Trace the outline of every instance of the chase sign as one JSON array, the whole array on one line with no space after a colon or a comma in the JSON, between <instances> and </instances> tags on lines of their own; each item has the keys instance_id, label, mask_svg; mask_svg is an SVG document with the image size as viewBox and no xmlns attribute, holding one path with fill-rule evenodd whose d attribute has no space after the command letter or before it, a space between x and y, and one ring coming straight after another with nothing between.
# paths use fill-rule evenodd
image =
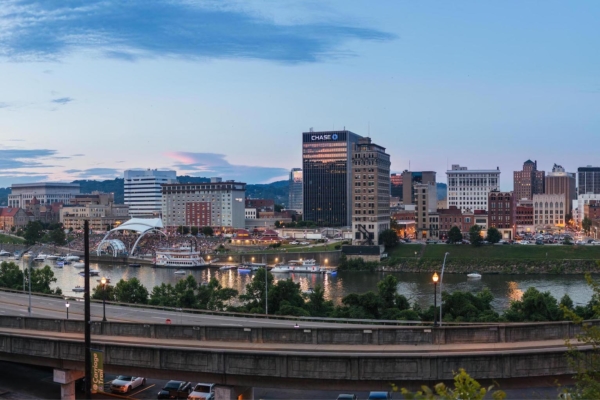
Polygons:
<instances>
[{"instance_id":1,"label":"chase sign","mask_svg":"<svg viewBox=\"0 0 600 400\"><path fill-rule=\"evenodd\" d=\"M310 137L312 142L313 141L328 141L332 140L334 141L338 140L338 134L312 134Z\"/></svg>"}]
</instances>

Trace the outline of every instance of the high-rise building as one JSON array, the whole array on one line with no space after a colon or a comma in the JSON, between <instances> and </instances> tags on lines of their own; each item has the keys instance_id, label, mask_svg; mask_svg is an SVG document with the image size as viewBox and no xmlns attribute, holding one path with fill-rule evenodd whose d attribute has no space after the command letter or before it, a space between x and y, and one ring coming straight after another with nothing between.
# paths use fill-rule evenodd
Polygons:
<instances>
[{"instance_id":1,"label":"high-rise building","mask_svg":"<svg viewBox=\"0 0 600 400\"><path fill-rule=\"evenodd\" d=\"M361 138L353 145L352 160L352 185L353 189L352 210L352 228L354 244L366 244L370 242L377 245L379 241L379 234L390 227L390 156L385 152L385 148L372 142L370 138Z\"/></svg>"},{"instance_id":2,"label":"high-rise building","mask_svg":"<svg viewBox=\"0 0 600 400\"><path fill-rule=\"evenodd\" d=\"M539 194L544 193L545 177L545 171L537 171L537 161L526 160L523 165L523 169L520 171L514 171L514 194L518 200L525 199L532 199L533 194Z\"/></svg>"},{"instance_id":3,"label":"high-rise building","mask_svg":"<svg viewBox=\"0 0 600 400\"><path fill-rule=\"evenodd\" d=\"M510 240L514 239L516 227L516 201L514 192L507 192L491 191L488 196L488 227L494 227L498 229L502 235L503 238Z\"/></svg>"},{"instance_id":4,"label":"high-rise building","mask_svg":"<svg viewBox=\"0 0 600 400\"><path fill-rule=\"evenodd\" d=\"M600 194L600 167L593 167L589 165L587 167L578 167L578 195L587 194Z\"/></svg>"},{"instance_id":5,"label":"high-rise building","mask_svg":"<svg viewBox=\"0 0 600 400\"><path fill-rule=\"evenodd\" d=\"M161 187L165 184L176 183L176 171L166 170L149 169L145 170L126 170L124 173L124 203L129 206L129 215L133 218L150 218L160 216L162 205L162 191Z\"/></svg>"},{"instance_id":6,"label":"high-rise building","mask_svg":"<svg viewBox=\"0 0 600 400\"><path fill-rule=\"evenodd\" d=\"M289 184L289 203L287 208L295 211L299 213L303 213L303 172L301 168L293 168L290 173Z\"/></svg>"},{"instance_id":7,"label":"high-rise building","mask_svg":"<svg viewBox=\"0 0 600 400\"><path fill-rule=\"evenodd\" d=\"M564 197L565 208L567 214L571 214L572 210L572 202L577 198L576 189L576 183L575 174L566 172L562 166L554 164L552 172L547 174L545 184L545 194L562 194Z\"/></svg>"},{"instance_id":8,"label":"high-rise building","mask_svg":"<svg viewBox=\"0 0 600 400\"><path fill-rule=\"evenodd\" d=\"M423 184L436 183L436 171L412 171L404 170L401 176L402 180L403 200L404 204L413 204L412 202L414 199L415 193L414 184Z\"/></svg>"},{"instance_id":9,"label":"high-rise building","mask_svg":"<svg viewBox=\"0 0 600 400\"><path fill-rule=\"evenodd\" d=\"M496 170L469 170L465 167L458 165L452 165L452 169L447 171L448 189L448 207L455 206L463 211L470 210L488 210L488 194L494 190L499 191L499 187L500 171L498 167Z\"/></svg>"},{"instance_id":10,"label":"high-rise building","mask_svg":"<svg viewBox=\"0 0 600 400\"><path fill-rule=\"evenodd\" d=\"M14 184L11 187L11 194L8 195L8 207L15 208L21 208L25 209L34 199L42 206L54 203L70 204L75 195L80 194L80 185L71 183L58 183L44 182L42 183L36 183Z\"/></svg>"},{"instance_id":11,"label":"high-rise building","mask_svg":"<svg viewBox=\"0 0 600 400\"><path fill-rule=\"evenodd\" d=\"M437 238L439 234L439 216L437 212L437 188L435 182L430 182L428 183L417 183L414 185L414 194L413 203L415 207L415 234L417 239L433 238Z\"/></svg>"},{"instance_id":12,"label":"high-rise building","mask_svg":"<svg viewBox=\"0 0 600 400\"><path fill-rule=\"evenodd\" d=\"M223 181L219 178L211 178L211 183L166 184L162 186L162 218L164 227L195 226L202 227L207 226L216 227L245 228L245 198L246 184L233 181Z\"/></svg>"},{"instance_id":13,"label":"high-rise building","mask_svg":"<svg viewBox=\"0 0 600 400\"><path fill-rule=\"evenodd\" d=\"M391 197L397 197L401 202L403 199L403 183L402 174L393 173L390 177L391 189L391 194L390 192Z\"/></svg>"},{"instance_id":14,"label":"high-rise building","mask_svg":"<svg viewBox=\"0 0 600 400\"><path fill-rule=\"evenodd\" d=\"M303 220L312 221L322 226L351 226L352 201L353 189L351 176L352 172L351 161L353 145L362 137L350 131L344 130L343 131L307 132L302 133L303 154Z\"/></svg>"}]
</instances>

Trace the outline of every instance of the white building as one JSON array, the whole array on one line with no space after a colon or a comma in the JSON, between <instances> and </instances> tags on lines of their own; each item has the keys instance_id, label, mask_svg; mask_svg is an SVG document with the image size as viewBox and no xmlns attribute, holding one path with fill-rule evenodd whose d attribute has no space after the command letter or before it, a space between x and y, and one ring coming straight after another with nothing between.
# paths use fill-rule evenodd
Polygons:
<instances>
[{"instance_id":1,"label":"white building","mask_svg":"<svg viewBox=\"0 0 600 400\"><path fill-rule=\"evenodd\" d=\"M448 188L447 203L448 207L455 206L464 212L468 210L488 210L488 193L494 190L499 191L500 171L498 167L496 170L469 170L465 167L458 165L452 165L452 169L446 171Z\"/></svg>"},{"instance_id":2,"label":"white building","mask_svg":"<svg viewBox=\"0 0 600 400\"><path fill-rule=\"evenodd\" d=\"M573 218L575 223L580 226L584 217L584 210L586 205L592 200L600 201L600 194L588 193L578 195L576 200L573 200L573 212L572 210Z\"/></svg>"},{"instance_id":3,"label":"white building","mask_svg":"<svg viewBox=\"0 0 600 400\"><path fill-rule=\"evenodd\" d=\"M54 203L70 204L75 195L80 194L80 185L69 183L28 183L26 184L13 184L11 187L11 193L8 197L8 207L20 208L24 208L29 205L34 197L38 200L41 205L48 205Z\"/></svg>"},{"instance_id":4,"label":"white building","mask_svg":"<svg viewBox=\"0 0 600 400\"><path fill-rule=\"evenodd\" d=\"M567 211L567 207L564 194L534 194L533 197L534 219L534 225L537 230L551 229L557 227L564 227L565 223L565 218Z\"/></svg>"},{"instance_id":5,"label":"white building","mask_svg":"<svg viewBox=\"0 0 600 400\"><path fill-rule=\"evenodd\" d=\"M302 169L298 168L293 168L290 173L289 182L289 194L288 209L293 210L302 215L303 209L303 174Z\"/></svg>"},{"instance_id":6,"label":"white building","mask_svg":"<svg viewBox=\"0 0 600 400\"><path fill-rule=\"evenodd\" d=\"M255 208L245 208L245 219L257 219L257 209Z\"/></svg>"},{"instance_id":7,"label":"white building","mask_svg":"<svg viewBox=\"0 0 600 400\"><path fill-rule=\"evenodd\" d=\"M166 170L149 169L145 170L126 170L124 173L124 203L129 206L129 213L132 218L149 218L159 216L162 208L162 198L161 185L169 183L176 183L176 171Z\"/></svg>"},{"instance_id":8,"label":"white building","mask_svg":"<svg viewBox=\"0 0 600 400\"><path fill-rule=\"evenodd\" d=\"M246 184L232 181L223 181L219 178L211 178L211 183L165 184L162 189L162 219L164 227L193 226L200 226L245 228L245 198Z\"/></svg>"}]
</instances>

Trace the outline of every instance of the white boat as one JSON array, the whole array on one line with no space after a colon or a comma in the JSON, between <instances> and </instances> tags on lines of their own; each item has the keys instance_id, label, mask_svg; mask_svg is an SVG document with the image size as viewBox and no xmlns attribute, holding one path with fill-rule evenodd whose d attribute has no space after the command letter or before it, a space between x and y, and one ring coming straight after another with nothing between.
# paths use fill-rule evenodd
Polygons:
<instances>
[{"instance_id":1,"label":"white boat","mask_svg":"<svg viewBox=\"0 0 600 400\"><path fill-rule=\"evenodd\" d=\"M248 269L252 271L257 271L262 268L266 268L266 264L262 263L243 263L242 265L241 263L241 268L246 269Z\"/></svg>"},{"instance_id":2,"label":"white boat","mask_svg":"<svg viewBox=\"0 0 600 400\"><path fill-rule=\"evenodd\" d=\"M100 271L99 270L91 269L89 272L90 276L99 276ZM78 273L78 274L83 277L85 276L85 271L82 271Z\"/></svg>"},{"instance_id":3,"label":"white boat","mask_svg":"<svg viewBox=\"0 0 600 400\"><path fill-rule=\"evenodd\" d=\"M59 255L53 254L55 255L48 255L47 254L46 259L51 260L55 260L59 258L61 256Z\"/></svg>"},{"instance_id":4,"label":"white boat","mask_svg":"<svg viewBox=\"0 0 600 400\"><path fill-rule=\"evenodd\" d=\"M86 289L80 286L77 286L71 290L74 292L84 292L85 290Z\"/></svg>"},{"instance_id":5,"label":"white boat","mask_svg":"<svg viewBox=\"0 0 600 400\"><path fill-rule=\"evenodd\" d=\"M11 253L5 250L0 250L0 256L11 256Z\"/></svg>"},{"instance_id":6,"label":"white boat","mask_svg":"<svg viewBox=\"0 0 600 400\"><path fill-rule=\"evenodd\" d=\"M237 269L236 268L238 267L234 265L224 265L226 266L222 266L218 269L222 271Z\"/></svg>"},{"instance_id":7,"label":"white boat","mask_svg":"<svg viewBox=\"0 0 600 400\"><path fill-rule=\"evenodd\" d=\"M173 273L177 275L182 275L186 274L186 271L184 270L177 270Z\"/></svg>"},{"instance_id":8,"label":"white boat","mask_svg":"<svg viewBox=\"0 0 600 400\"><path fill-rule=\"evenodd\" d=\"M40 262L45 261L47 257L47 255L43 253L39 253L38 255L34 257L33 261Z\"/></svg>"},{"instance_id":9,"label":"white boat","mask_svg":"<svg viewBox=\"0 0 600 400\"><path fill-rule=\"evenodd\" d=\"M172 248L160 249L156 251L156 257L154 261L155 265L162 267L185 268L197 268L210 266L201 256L200 252L192 250L190 247L181 247L179 248Z\"/></svg>"},{"instance_id":10,"label":"white boat","mask_svg":"<svg viewBox=\"0 0 600 400\"><path fill-rule=\"evenodd\" d=\"M306 260L294 260L290 261L288 265L283 265L274 267L271 271L273 273L322 273L326 271L316 264L316 260L312 259L308 259Z\"/></svg>"},{"instance_id":11,"label":"white boat","mask_svg":"<svg viewBox=\"0 0 600 400\"><path fill-rule=\"evenodd\" d=\"M72 264L72 266L75 268L83 268L85 267L85 263L81 262L77 262Z\"/></svg>"},{"instance_id":12,"label":"white boat","mask_svg":"<svg viewBox=\"0 0 600 400\"><path fill-rule=\"evenodd\" d=\"M64 262L59 261L59 263L58 261L55 265L55 268L63 268L64 266Z\"/></svg>"},{"instance_id":13,"label":"white boat","mask_svg":"<svg viewBox=\"0 0 600 400\"><path fill-rule=\"evenodd\" d=\"M309 287L308 290L302 292L303 294L308 295L312 294L314 293L314 289L311 287Z\"/></svg>"},{"instance_id":14,"label":"white boat","mask_svg":"<svg viewBox=\"0 0 600 400\"><path fill-rule=\"evenodd\" d=\"M471 273L467 274L468 279L469 278L476 279L480 279L482 277L481 274L477 273Z\"/></svg>"},{"instance_id":15,"label":"white boat","mask_svg":"<svg viewBox=\"0 0 600 400\"><path fill-rule=\"evenodd\" d=\"M75 255L69 254L67 254L67 256L65 258L66 261L77 261L81 258L80 257Z\"/></svg>"}]
</instances>

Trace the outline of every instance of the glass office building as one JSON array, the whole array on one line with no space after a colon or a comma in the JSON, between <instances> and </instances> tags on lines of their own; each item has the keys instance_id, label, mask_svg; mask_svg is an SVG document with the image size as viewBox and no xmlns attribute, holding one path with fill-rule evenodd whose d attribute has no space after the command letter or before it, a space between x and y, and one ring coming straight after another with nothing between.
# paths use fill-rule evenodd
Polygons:
<instances>
[{"instance_id":1,"label":"glass office building","mask_svg":"<svg viewBox=\"0 0 600 400\"><path fill-rule=\"evenodd\" d=\"M600 167L586 166L588 167L578 167L578 195L587 194L600 194Z\"/></svg>"},{"instance_id":2,"label":"glass office building","mask_svg":"<svg viewBox=\"0 0 600 400\"><path fill-rule=\"evenodd\" d=\"M353 144L363 137L344 129L343 131L303 132L303 220L312 221L321 226L351 226L352 173L351 162Z\"/></svg>"},{"instance_id":3,"label":"glass office building","mask_svg":"<svg viewBox=\"0 0 600 400\"><path fill-rule=\"evenodd\" d=\"M303 213L303 174L302 169L298 168L293 168L290 173L289 184L289 203L287 208L293 210L297 211L299 213Z\"/></svg>"}]
</instances>

